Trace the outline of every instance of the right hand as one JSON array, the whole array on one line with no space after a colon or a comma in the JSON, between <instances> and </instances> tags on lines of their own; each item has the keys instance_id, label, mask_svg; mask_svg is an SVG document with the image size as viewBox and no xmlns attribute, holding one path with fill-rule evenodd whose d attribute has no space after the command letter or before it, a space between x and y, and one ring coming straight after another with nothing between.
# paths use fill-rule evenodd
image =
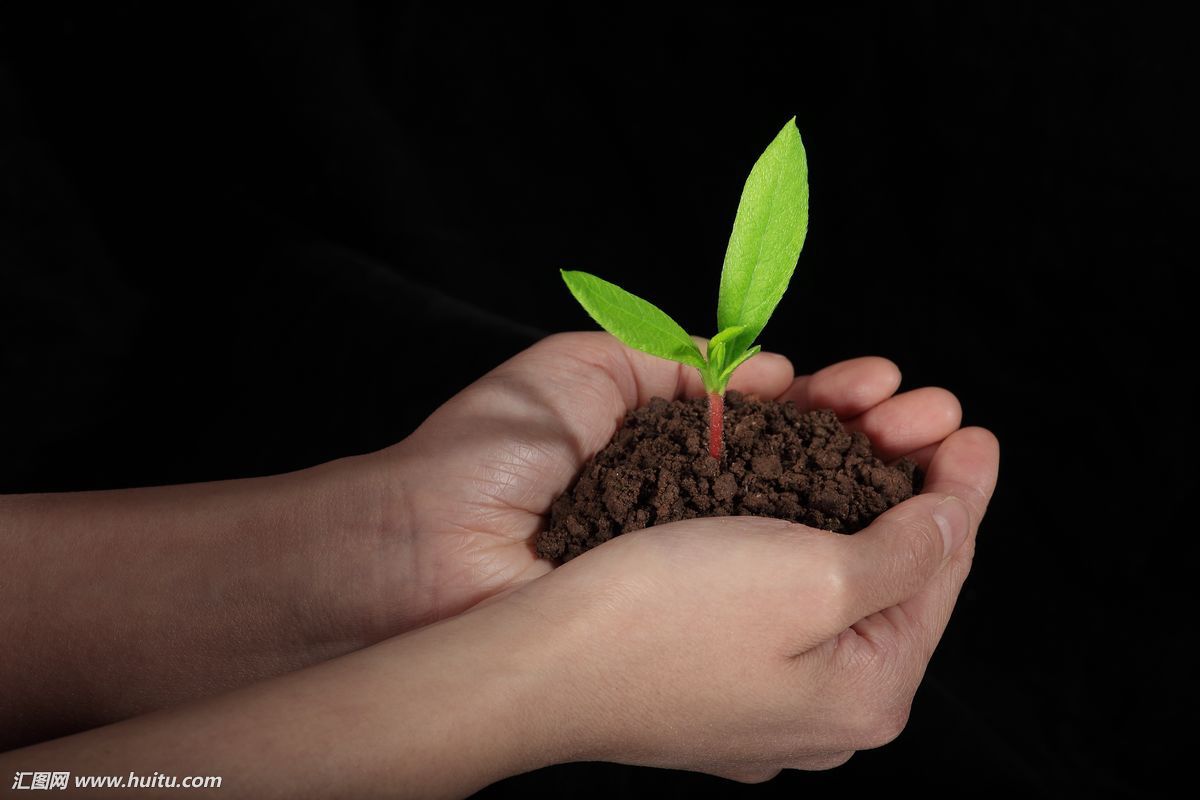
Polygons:
<instances>
[{"instance_id":1,"label":"right hand","mask_svg":"<svg viewBox=\"0 0 1200 800\"><path fill-rule=\"evenodd\" d=\"M766 518L717 518L689 520L620 536L497 600L538 621L555 661L546 673L545 712L558 720L555 740L564 747L554 760L597 760L702 771L746 782L766 781L784 768L821 769L843 764L856 750L884 745L903 729L915 691L946 624L971 565L977 528L994 488L998 469L998 443L987 430L971 428L954 432L931 453L924 493L891 509L858 534L846 536ZM947 553L936 513L958 526Z\"/></svg>"}]
</instances>

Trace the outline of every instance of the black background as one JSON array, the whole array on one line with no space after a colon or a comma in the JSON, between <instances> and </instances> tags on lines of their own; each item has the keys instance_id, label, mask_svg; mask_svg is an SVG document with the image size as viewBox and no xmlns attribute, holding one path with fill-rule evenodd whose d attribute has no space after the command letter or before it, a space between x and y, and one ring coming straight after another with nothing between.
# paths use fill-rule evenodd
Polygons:
<instances>
[{"instance_id":1,"label":"black background","mask_svg":"<svg viewBox=\"0 0 1200 800\"><path fill-rule=\"evenodd\" d=\"M607 765L569 765L506 781L483 793L492 798L544 787L583 797L709 790L759 797L908 787L938 795L1009 791L1139 796L1192 750L1180 731L1195 709L1184 576L1191 563L1195 371L1185 323L1184 224L1195 220L1196 139L1184 122L1195 102L1188 25L1131 3L794 3L783 9L656 11L642 5L463 12L440 4L250 3L229 4L114 3L0 11L0 409L0 491L42 491L167 483L279 472L394 443L454 391L547 331L594 327L560 284L558 267L588 269L658 303L693 332L711 334L720 264L741 185L754 160L786 120L795 114L810 160L811 230L791 289L760 341L807 372L844 357L880 353L901 365L907 386L945 385L963 400L966 423L989 426L1002 441L1001 483L982 532L975 569L900 740L828 774L788 773L765 786L744 786L701 775Z\"/></svg>"}]
</instances>

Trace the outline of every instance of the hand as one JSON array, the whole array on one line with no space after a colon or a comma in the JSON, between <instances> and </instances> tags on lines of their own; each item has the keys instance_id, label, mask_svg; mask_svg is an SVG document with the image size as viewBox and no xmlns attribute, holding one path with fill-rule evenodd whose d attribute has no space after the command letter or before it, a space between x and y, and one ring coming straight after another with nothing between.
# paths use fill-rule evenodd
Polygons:
<instances>
[{"instance_id":1,"label":"hand","mask_svg":"<svg viewBox=\"0 0 1200 800\"><path fill-rule=\"evenodd\" d=\"M232 692L0 756L9 773L48 763L77 774L110 774L123 768L144 775L222 775L235 795L308 794L325 785L351 796L464 796L495 780L557 762L597 759L698 770L744 781L766 780L783 768L825 768L844 762L856 749L884 744L903 728L911 699L971 564L976 529L995 484L998 448L988 432L972 428L954 433L932 454L927 492L892 509L853 537L763 518L696 519L626 534L542 577L453 618L329 661Z\"/></svg>"},{"instance_id":2,"label":"hand","mask_svg":"<svg viewBox=\"0 0 1200 800\"><path fill-rule=\"evenodd\" d=\"M551 571L552 565L535 557L532 543L553 500L568 488L588 458L607 444L626 412L660 396L670 399L703 395L703 388L696 370L631 350L603 332L552 335L503 364L448 401L404 442L359 460L358 469L367 476L367 508L377 508L368 559L376 570L366 581L373 588L365 606L378 616L376 639L455 614L483 600L522 585ZM729 388L764 398L794 400L801 408L830 407L853 429L866 431L885 460L910 455L927 465L933 447L958 427L961 412L957 400L945 390L928 388L893 396L900 382L899 370L884 358L861 358L836 364L809 376L794 378L791 362L776 353L761 353L737 370Z\"/></svg>"},{"instance_id":3,"label":"hand","mask_svg":"<svg viewBox=\"0 0 1200 800\"><path fill-rule=\"evenodd\" d=\"M750 517L687 520L620 536L502 599L500 606L520 606L554 644L555 666L537 673L548 676L539 707L560 725L552 739L564 746L551 760L600 760L702 771L746 782L766 781L784 768L823 769L843 763L857 750L884 745L903 729L915 691L944 629L972 562L976 532L996 482L999 450L994 436L981 428L956 431L937 448L928 467L927 491L893 508L855 536L844 536L782 521Z\"/></svg>"},{"instance_id":4,"label":"hand","mask_svg":"<svg viewBox=\"0 0 1200 800\"><path fill-rule=\"evenodd\" d=\"M7 548L10 581L0 583L0 606L17 608L0 630L24 643L0 661L0 682L18 680L25 690L0 697L0 747L72 732L317 663L457 612L516 587L551 570L534 556L531 541L544 524L541 514L575 477L586 458L607 443L625 412L657 395L670 397L701 392L695 372L627 349L605 334L569 334L549 338L507 362L449 401L410 438L387 450L278 476L114 491L0 497L0 526ZM770 398L789 394L804 406L830 405L881 442L886 458L934 444L957 426L959 406L946 392L925 389L887 400L900 380L894 366L878 358L852 361L795 381L786 358L761 353L738 371L732 387ZM130 632L134 620L138 635L118 649L110 645ZM51 598L51 607L30 606L29 597Z\"/></svg>"}]
</instances>

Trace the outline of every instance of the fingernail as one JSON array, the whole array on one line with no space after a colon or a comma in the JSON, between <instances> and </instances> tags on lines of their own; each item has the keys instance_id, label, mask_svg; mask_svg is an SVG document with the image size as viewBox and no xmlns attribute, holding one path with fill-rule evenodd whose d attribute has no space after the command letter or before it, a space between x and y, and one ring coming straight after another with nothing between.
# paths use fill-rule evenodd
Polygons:
<instances>
[{"instance_id":1,"label":"fingernail","mask_svg":"<svg viewBox=\"0 0 1200 800\"><path fill-rule=\"evenodd\" d=\"M944 549L944 557L949 557L961 546L967 537L969 525L969 517L965 504L953 496L949 496L935 506L931 513L942 534Z\"/></svg>"}]
</instances>

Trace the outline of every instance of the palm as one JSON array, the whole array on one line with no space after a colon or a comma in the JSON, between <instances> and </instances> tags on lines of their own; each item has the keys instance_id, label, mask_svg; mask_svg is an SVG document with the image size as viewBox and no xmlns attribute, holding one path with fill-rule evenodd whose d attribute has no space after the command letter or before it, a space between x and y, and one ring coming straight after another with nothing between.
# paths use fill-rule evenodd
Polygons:
<instances>
[{"instance_id":1,"label":"palm","mask_svg":"<svg viewBox=\"0 0 1200 800\"><path fill-rule=\"evenodd\" d=\"M608 442L625 413L657 396L672 398L703 393L695 370L630 350L605 333L552 336L498 367L447 402L396 450L395 457L407 460L406 509L402 510L413 545L411 577L420 584L409 588L424 606L418 615L427 620L443 618L550 571L552 565L536 557L532 544L554 499L567 489L588 458ZM795 378L785 358L757 356L739 370L730 387L765 397L793 399L803 406L830 406L852 425L866 430L886 458L927 449L953 431L960 421L957 400L943 390L925 389L892 398L900 377L893 364L877 357L844 362L809 377Z\"/></svg>"}]
</instances>

